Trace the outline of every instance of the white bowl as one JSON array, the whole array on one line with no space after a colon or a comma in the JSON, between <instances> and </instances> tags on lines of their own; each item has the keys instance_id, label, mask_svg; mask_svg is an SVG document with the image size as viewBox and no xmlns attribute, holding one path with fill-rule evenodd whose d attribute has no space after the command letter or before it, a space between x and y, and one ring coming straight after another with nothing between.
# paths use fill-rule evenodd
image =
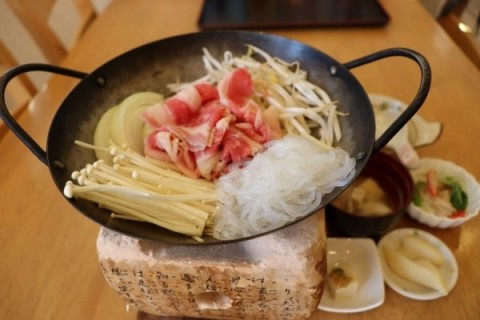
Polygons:
<instances>
[{"instance_id":1,"label":"white bowl","mask_svg":"<svg viewBox=\"0 0 480 320\"><path fill-rule=\"evenodd\" d=\"M473 175L469 173L463 168L451 162L442 159L426 158L421 158L416 169L410 169L414 182L417 182L418 177L425 176L427 172L433 169L437 171L437 177L440 179L450 177L456 180L462 187L468 197L468 205L465 211L466 215L462 217L455 218L443 217L438 216L433 213L426 210L411 203L408 208L408 212L411 217L416 220L431 227L444 228L449 228L458 226L477 216L480 210L480 186Z\"/></svg>"}]
</instances>

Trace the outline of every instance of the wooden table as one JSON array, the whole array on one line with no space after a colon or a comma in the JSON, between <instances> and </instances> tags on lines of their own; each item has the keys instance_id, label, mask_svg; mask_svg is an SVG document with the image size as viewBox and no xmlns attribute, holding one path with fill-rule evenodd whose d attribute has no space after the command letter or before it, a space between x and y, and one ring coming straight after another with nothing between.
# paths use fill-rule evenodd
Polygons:
<instances>
[{"instance_id":1,"label":"wooden table","mask_svg":"<svg viewBox=\"0 0 480 320\"><path fill-rule=\"evenodd\" d=\"M83 319L97 320L145 318L129 308L105 282L98 265L95 243L99 227L74 210L56 189L47 168L9 132L0 143L0 262L0 313L3 319ZM480 149L478 145L480 122L479 111L480 73L440 27L416 1L398 0L381 0L391 19L390 24L381 28L337 28L269 31L305 42L344 62L384 48L401 46L414 49L424 54L431 64L433 72L431 91L420 113L425 119L444 123L444 129L440 139L434 144L418 150L421 156L439 157L455 162L480 178ZM197 30L196 22L201 6L201 0L116 0L93 25L61 65L88 72L125 51L153 40ZM448 230L429 230L445 241L454 252L460 268L458 283L446 298L425 302L408 299L387 288L385 303L377 309L349 316L350 319L477 319L480 314L480 272L478 266L480 259L480 217L459 228ZM419 77L417 67L406 59L392 58L354 70L355 74L368 92L385 94L408 102L416 90ZM38 95L28 109L20 118L20 124L44 147L52 115L63 99L77 82L73 79L57 76L51 79L46 89ZM345 319L346 315L318 311L311 319ZM401 223L427 229L407 219Z\"/></svg>"}]
</instances>

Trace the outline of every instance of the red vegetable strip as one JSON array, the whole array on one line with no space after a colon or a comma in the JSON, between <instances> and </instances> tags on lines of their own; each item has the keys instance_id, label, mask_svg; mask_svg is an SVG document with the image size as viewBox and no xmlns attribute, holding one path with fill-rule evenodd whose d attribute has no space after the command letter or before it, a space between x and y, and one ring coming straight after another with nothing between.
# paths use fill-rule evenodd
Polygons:
<instances>
[{"instance_id":1,"label":"red vegetable strip","mask_svg":"<svg viewBox=\"0 0 480 320\"><path fill-rule=\"evenodd\" d=\"M432 170L430 170L427 174L426 178L427 180L427 189L430 195L434 197L438 195L437 181L436 178L436 171Z\"/></svg>"},{"instance_id":2,"label":"red vegetable strip","mask_svg":"<svg viewBox=\"0 0 480 320\"><path fill-rule=\"evenodd\" d=\"M449 216L453 219L465 217L466 214L465 211L458 211L453 214Z\"/></svg>"}]
</instances>

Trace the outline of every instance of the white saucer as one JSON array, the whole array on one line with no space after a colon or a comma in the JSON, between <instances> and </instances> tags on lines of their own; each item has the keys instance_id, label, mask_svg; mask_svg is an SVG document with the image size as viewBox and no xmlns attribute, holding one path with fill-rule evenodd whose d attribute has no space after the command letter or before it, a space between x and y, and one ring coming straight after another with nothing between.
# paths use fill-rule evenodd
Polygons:
<instances>
[{"instance_id":1,"label":"white saucer","mask_svg":"<svg viewBox=\"0 0 480 320\"><path fill-rule=\"evenodd\" d=\"M372 239L364 238L327 238L327 268L328 272L335 267L347 263L358 281L358 289L356 293L353 297L346 299L333 299L326 288L324 292L318 308L325 311L344 313L348 313L365 311L380 306L384 301L384 286L381 266L376 247Z\"/></svg>"},{"instance_id":2,"label":"white saucer","mask_svg":"<svg viewBox=\"0 0 480 320\"><path fill-rule=\"evenodd\" d=\"M439 271L445 282L448 292L455 286L458 278L458 266L455 257L447 246L439 239L431 234L421 230L412 228L395 229L387 234L379 241L378 246L379 255L383 271L384 278L387 285L395 291L407 297L418 300L432 300L442 297L442 294L434 290L409 281L390 270L384 258L382 251L382 247L398 247L401 238L407 235L416 235L420 236L438 248L444 256L445 260L445 264L441 267Z\"/></svg>"},{"instance_id":3,"label":"white saucer","mask_svg":"<svg viewBox=\"0 0 480 320\"><path fill-rule=\"evenodd\" d=\"M368 95L373 106L376 120L377 127L376 138L378 138L389 125L406 109L407 105L401 101L391 97L372 93ZM414 148L433 143L440 136L442 129L442 124L438 122L429 122L423 119L420 115L417 114L405 125L404 130L408 131L408 141ZM387 145L388 146L395 142L391 141L399 138L398 137L402 135L397 134Z\"/></svg>"}]
</instances>

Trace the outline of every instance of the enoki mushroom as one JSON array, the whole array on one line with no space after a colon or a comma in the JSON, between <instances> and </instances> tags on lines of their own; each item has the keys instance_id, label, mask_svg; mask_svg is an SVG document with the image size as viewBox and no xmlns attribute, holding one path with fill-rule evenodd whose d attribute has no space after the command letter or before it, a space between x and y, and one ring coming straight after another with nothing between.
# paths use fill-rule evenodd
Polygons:
<instances>
[{"instance_id":1,"label":"enoki mushroom","mask_svg":"<svg viewBox=\"0 0 480 320\"><path fill-rule=\"evenodd\" d=\"M105 148L100 151L109 151L113 158L113 165L108 164L103 160L99 160L78 171L72 172L72 181L67 182L64 189L64 195L69 198L79 198L95 202L102 208L112 211L110 217L149 222L164 228L192 237L198 241L202 241L201 236L210 232L216 207L215 187L213 183L205 180L189 178L176 171L171 169L170 165L157 160L147 158L127 148L113 145L109 148ZM93 149L99 148L77 140L76 144Z\"/></svg>"}]
</instances>

